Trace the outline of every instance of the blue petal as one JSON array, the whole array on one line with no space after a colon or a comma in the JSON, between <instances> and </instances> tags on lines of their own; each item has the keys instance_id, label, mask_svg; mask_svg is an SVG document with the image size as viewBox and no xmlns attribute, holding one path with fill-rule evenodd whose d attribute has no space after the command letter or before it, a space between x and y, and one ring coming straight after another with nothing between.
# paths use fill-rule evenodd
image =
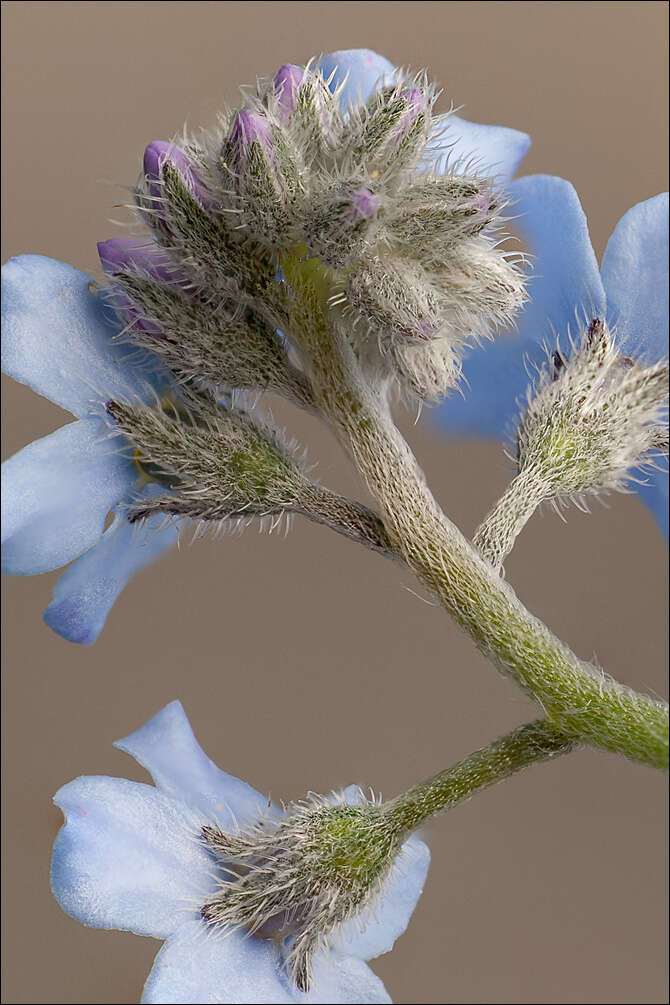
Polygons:
<instances>
[{"instance_id":1,"label":"blue petal","mask_svg":"<svg viewBox=\"0 0 670 1005\"><path fill-rule=\"evenodd\" d=\"M326 80L332 77L329 85L332 92L346 79L346 83L340 96L340 103L342 108L366 102L377 85L394 82L396 72L395 67L384 57L369 49L352 49L336 51L322 56L317 64L317 68Z\"/></svg>"},{"instance_id":2,"label":"blue petal","mask_svg":"<svg viewBox=\"0 0 670 1005\"><path fill-rule=\"evenodd\" d=\"M190 821L186 807L150 786L122 779L103 777L81 777L60 789L53 800L65 813L66 821L55 842L51 870L51 885L55 897L66 912L87 926L128 930L143 935L166 938L197 915L200 905L208 899L216 885L210 874L212 861L204 846L197 840L198 826Z\"/></svg>"},{"instance_id":3,"label":"blue petal","mask_svg":"<svg viewBox=\"0 0 670 1005\"><path fill-rule=\"evenodd\" d=\"M515 225L532 257L533 270L528 287L530 301L518 323L520 335L530 342L551 338L553 331L562 336L578 321L604 316L605 295L595 254L591 245L586 217L573 186L561 178L543 175L522 178L512 183L510 190L514 203Z\"/></svg>"},{"instance_id":4,"label":"blue petal","mask_svg":"<svg viewBox=\"0 0 670 1005\"><path fill-rule=\"evenodd\" d=\"M669 251L668 226L668 193L664 193L632 207L618 223L608 243L603 259L602 278L607 296L607 308L608 321L616 326L620 346L629 354L639 357L642 362L655 362L668 357L668 255Z\"/></svg>"},{"instance_id":5,"label":"blue petal","mask_svg":"<svg viewBox=\"0 0 670 1005\"><path fill-rule=\"evenodd\" d=\"M183 925L167 942L157 957L142 996L143 1005L158 1003L162 1005L225 1005L230 1002L242 1005L284 1005L290 1003L337 1005L348 1003L369 1004L391 1002L382 984L363 962L352 957L342 958L334 954L326 959L322 957L315 960L313 988L305 995L291 985L278 946L269 941L247 936L237 931L212 931L199 922L192 921Z\"/></svg>"},{"instance_id":6,"label":"blue petal","mask_svg":"<svg viewBox=\"0 0 670 1005\"><path fill-rule=\"evenodd\" d=\"M226 829L251 824L264 816L268 800L246 783L224 772L203 752L196 739L180 701L173 701L133 734L116 742L115 746L129 754L150 772L158 788L166 793L182 799L211 823Z\"/></svg>"},{"instance_id":7,"label":"blue petal","mask_svg":"<svg viewBox=\"0 0 670 1005\"><path fill-rule=\"evenodd\" d=\"M167 373L136 350L115 340L119 330L101 299L90 292L91 277L64 263L40 255L25 255L11 259L2 269L2 370L79 417L90 415L106 398L147 398L150 394L150 381L167 382Z\"/></svg>"},{"instance_id":8,"label":"blue petal","mask_svg":"<svg viewBox=\"0 0 670 1005\"><path fill-rule=\"evenodd\" d=\"M91 644L96 640L115 601L131 577L145 566L155 560L176 543L177 531L172 523L162 528L163 516L155 516L138 526L131 525L122 513L117 513L115 519L98 544L83 555L65 571L55 586L53 600L44 613L45 623L66 640L83 644Z\"/></svg>"},{"instance_id":9,"label":"blue petal","mask_svg":"<svg viewBox=\"0 0 670 1005\"><path fill-rule=\"evenodd\" d=\"M341 956L335 953L316 955L313 965L313 984L308 994L301 994L294 991L294 1001L308 1005L373 1005L386 1005L392 1001L382 982L363 961L355 956Z\"/></svg>"},{"instance_id":10,"label":"blue petal","mask_svg":"<svg viewBox=\"0 0 670 1005\"><path fill-rule=\"evenodd\" d=\"M632 486L654 515L667 543L669 539L669 477L667 467L667 457L659 459L659 465L665 465L664 469L654 471L650 473L633 471L632 475L640 480L642 484L632 483Z\"/></svg>"},{"instance_id":11,"label":"blue petal","mask_svg":"<svg viewBox=\"0 0 670 1005\"><path fill-rule=\"evenodd\" d=\"M506 185L513 177L531 145L531 138L525 133L506 127L473 123L451 114L445 124L429 141L426 156L428 160L442 159L442 170L450 169L458 173L473 173L495 178Z\"/></svg>"},{"instance_id":12,"label":"blue petal","mask_svg":"<svg viewBox=\"0 0 670 1005\"><path fill-rule=\"evenodd\" d=\"M341 925L337 931L328 941L332 949L343 954L356 956L364 960L368 960L390 951L396 941L406 929L423 889L430 861L430 853L428 847L416 837L412 837L404 845L375 903L361 912L359 916Z\"/></svg>"},{"instance_id":13,"label":"blue petal","mask_svg":"<svg viewBox=\"0 0 670 1005\"><path fill-rule=\"evenodd\" d=\"M575 191L569 183L559 178L537 175L516 180L509 188L515 201L514 212L520 216L516 225L533 257L533 266L528 288L530 299L519 320L516 332L502 333L493 344L474 350L465 360L463 371L467 382L463 398L454 396L437 410L437 421L454 435L472 434L497 438L505 434L518 411L517 401L530 383L527 366L540 365L547 358L543 345L555 345L558 335L565 344L567 333L587 318L604 317L605 297L596 259L590 242L586 219Z\"/></svg>"},{"instance_id":14,"label":"blue petal","mask_svg":"<svg viewBox=\"0 0 670 1005\"><path fill-rule=\"evenodd\" d=\"M93 546L101 538L107 513L122 498L130 492L137 478L134 465L118 453L118 440L106 438L107 429L100 419L86 419L66 425L49 436L34 442L2 464L2 571L10 574L31 575L51 570L67 564Z\"/></svg>"}]
</instances>

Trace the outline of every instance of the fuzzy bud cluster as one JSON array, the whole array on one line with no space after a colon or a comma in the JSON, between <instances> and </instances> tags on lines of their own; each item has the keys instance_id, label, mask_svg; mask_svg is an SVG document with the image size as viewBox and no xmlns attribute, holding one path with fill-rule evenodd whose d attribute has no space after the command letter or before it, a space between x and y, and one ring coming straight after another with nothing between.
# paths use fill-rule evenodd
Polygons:
<instances>
[{"instance_id":1,"label":"fuzzy bud cluster","mask_svg":"<svg viewBox=\"0 0 670 1005\"><path fill-rule=\"evenodd\" d=\"M614 336L602 321L595 319L589 325L571 356L567 358L559 351L553 352L535 388L529 391L527 409L518 426L517 457L520 474L532 472L533 480L542 486L545 498L563 499L612 490L625 490L632 469L652 463L656 452L668 449L667 407L668 387L668 367L666 363L644 366L619 353Z\"/></svg>"},{"instance_id":2,"label":"fuzzy bud cluster","mask_svg":"<svg viewBox=\"0 0 670 1005\"><path fill-rule=\"evenodd\" d=\"M136 207L149 233L139 254L106 241L100 252L113 290L112 304L128 322L128 337L159 355L176 374L212 386L272 389L310 407L309 392L295 393L296 371L276 330L284 332L300 354L300 326L286 309L284 262L287 256L321 263L325 301L336 323L345 324L371 379L380 387L394 377L406 394L434 401L458 383L462 347L510 321L525 297L520 271L493 239L504 206L487 179L440 173L426 166L428 137L444 117L434 116L435 91L423 75L411 77L398 71L394 83L375 90L367 104L342 110L338 93L312 64L304 68L286 64L271 79L261 80L241 108L223 114L219 129L178 145L155 142L146 147L143 174L136 188ZM240 362L236 363L231 346L239 346Z\"/></svg>"},{"instance_id":3,"label":"fuzzy bud cluster","mask_svg":"<svg viewBox=\"0 0 670 1005\"><path fill-rule=\"evenodd\" d=\"M202 908L202 917L213 926L241 928L258 937L291 942L288 962L293 980L301 991L309 990L312 956L324 947L334 927L359 914L374 899L399 854L406 834L380 804L366 801L360 792L357 804L351 806L343 794L329 798L313 796L305 803L290 805L281 819L267 819L246 832L226 833L213 826L203 828L203 839L222 867L224 876L218 889Z\"/></svg>"}]
</instances>

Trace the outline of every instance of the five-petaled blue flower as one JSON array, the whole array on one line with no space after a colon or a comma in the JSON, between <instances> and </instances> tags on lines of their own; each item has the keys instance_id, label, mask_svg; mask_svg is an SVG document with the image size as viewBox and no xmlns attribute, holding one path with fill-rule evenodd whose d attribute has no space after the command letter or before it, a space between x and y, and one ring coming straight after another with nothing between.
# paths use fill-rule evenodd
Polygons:
<instances>
[{"instance_id":1,"label":"five-petaled blue flower","mask_svg":"<svg viewBox=\"0 0 670 1005\"><path fill-rule=\"evenodd\" d=\"M436 412L437 420L453 435L471 434L496 438L508 434L519 411L518 402L529 383L529 369L546 361L545 345L554 346L557 338L566 346L568 333L577 334L576 327L596 318L607 322L617 335L617 345L621 352L648 365L668 358L668 193L661 194L631 208L620 220L607 244L600 271L588 234L587 220L572 184L552 176L528 176L510 183L509 189L519 229L533 258L528 303L513 332L504 334L492 344L474 350L462 367L468 383L466 396L449 398ZM661 465L656 471L633 474L641 483L632 483L649 507L668 537L668 471Z\"/></svg>"},{"instance_id":2,"label":"five-petaled blue flower","mask_svg":"<svg viewBox=\"0 0 670 1005\"><path fill-rule=\"evenodd\" d=\"M59 568L76 559L57 582L53 600L45 612L46 624L68 640L85 644L95 641L118 594L134 572L163 553L176 541L177 528L150 521L135 529L124 516L124 503L138 495L138 470L120 448L120 438L112 438L100 415L100 403L110 398L149 400L170 381L165 372L150 373L146 359L140 361L137 351L116 341L120 326L90 289L91 278L69 266L40 256L20 256L3 268L3 370L75 414L79 420L26 447L3 465L3 571L27 576ZM475 167L507 184L531 143L525 134L504 127L477 125L452 116L446 133L431 140L434 156L445 150L451 169ZM345 106L368 99L378 82L391 79L396 71L389 61L368 50L348 50L324 56L318 65L333 89L346 80L340 99ZM116 511L113 524L103 533L108 512Z\"/></svg>"},{"instance_id":3,"label":"five-petaled blue flower","mask_svg":"<svg viewBox=\"0 0 670 1005\"><path fill-rule=\"evenodd\" d=\"M389 951L408 923L423 888L430 858L427 845L412 836L405 844L375 903L331 932L328 949L315 957L312 986L308 994L296 990L285 968L286 946L236 930L213 929L202 920L201 907L217 887L217 862L199 836L204 825L214 825L229 832L282 812L246 783L223 772L200 750L180 702L174 701L132 735L114 744L134 757L152 776L156 787L119 778L81 777L63 787L54 798L67 819L55 842L51 876L52 890L65 911L87 926L128 930L165 941L144 988L143 1003L332 1003L378 1003L391 1001L383 985L364 962ZM356 802L354 786L345 792L346 801Z\"/></svg>"}]
</instances>

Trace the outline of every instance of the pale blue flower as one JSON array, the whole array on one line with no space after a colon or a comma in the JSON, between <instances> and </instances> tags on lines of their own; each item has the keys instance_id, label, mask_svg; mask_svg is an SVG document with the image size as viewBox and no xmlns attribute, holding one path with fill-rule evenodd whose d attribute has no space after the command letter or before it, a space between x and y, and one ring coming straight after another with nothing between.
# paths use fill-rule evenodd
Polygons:
<instances>
[{"instance_id":1,"label":"pale blue flower","mask_svg":"<svg viewBox=\"0 0 670 1005\"><path fill-rule=\"evenodd\" d=\"M616 332L619 350L647 365L668 358L668 193L662 194L632 207L619 221L607 245L600 270L591 244L586 218L574 188L561 178L538 175L515 180L509 187L519 230L532 257L528 290L530 299L514 331L501 334L493 343L476 348L464 362L465 394L447 399L434 413L438 422L452 435L473 435L498 438L509 434L519 413L519 401L530 383L529 373L546 360L545 346L555 347L557 339L567 348L569 331L574 335L592 318L604 319ZM662 469L634 475L644 483L634 486L653 513L668 538L668 472Z\"/></svg>"},{"instance_id":2,"label":"pale blue flower","mask_svg":"<svg viewBox=\"0 0 670 1005\"><path fill-rule=\"evenodd\" d=\"M114 601L131 576L174 544L177 530L155 518L138 527L131 527L124 515L124 503L153 488L141 488L140 473L129 457L122 438L111 436L100 406L110 398L148 401L169 385L169 374L129 345L118 342L119 322L91 290L92 278L64 263L41 256L26 255L10 260L2 269L2 370L74 414L78 420L27 446L2 465L2 570L10 574L29 575L46 572L73 562L55 586L54 598L44 614L47 625L68 640L85 644L95 642ZM115 516L107 531L103 531L110 510Z\"/></svg>"},{"instance_id":3,"label":"pale blue flower","mask_svg":"<svg viewBox=\"0 0 670 1005\"><path fill-rule=\"evenodd\" d=\"M63 909L86 926L121 929L165 940L144 988L143 1003L332 1003L374 1003L391 1001L383 985L364 962L390 950L406 927L420 895L429 865L429 850L417 838L408 839L374 907L333 930L328 951L315 957L313 986L306 995L294 988L284 966L285 947L241 932L213 929L202 920L200 910L217 885L217 863L199 836L205 823L230 831L253 824L268 814L268 800L245 783L223 772L201 751L180 703L174 701L132 735L116 743L150 772L156 786L110 777L81 777L60 789L54 800L67 817L54 845L51 878L53 892Z\"/></svg>"}]
</instances>

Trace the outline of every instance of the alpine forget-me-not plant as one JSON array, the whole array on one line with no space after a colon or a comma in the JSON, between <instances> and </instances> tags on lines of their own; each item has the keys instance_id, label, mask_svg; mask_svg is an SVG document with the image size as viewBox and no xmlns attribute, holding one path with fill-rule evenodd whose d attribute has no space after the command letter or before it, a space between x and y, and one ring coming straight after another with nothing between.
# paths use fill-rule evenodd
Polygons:
<instances>
[{"instance_id":1,"label":"alpine forget-me-not plant","mask_svg":"<svg viewBox=\"0 0 670 1005\"><path fill-rule=\"evenodd\" d=\"M424 879L428 852L412 835L427 819L518 770L588 743L659 768L667 763L667 707L616 682L575 654L524 607L500 572L517 535L539 502L575 500L656 477L657 456L666 446L667 369L659 346L668 306L659 300L667 238L664 196L637 206L619 223L598 272L581 207L567 182L543 177L511 180L529 145L524 134L435 113L436 90L425 75L398 70L373 52L358 50L330 54L303 67L287 63L244 95L242 106L222 113L217 129L173 143L150 142L132 199L138 234L98 245L106 287L50 259L21 257L7 266L7 371L73 411L80 420L6 462L7 571L30 574L77 560L60 581L46 621L69 639L92 642L130 572L173 542L177 523L202 529L303 515L407 566L493 664L539 704L544 715L385 803L348 792L278 809L216 768L199 750L179 705L171 705L121 745L150 769L158 788L112 779L78 779L56 796L68 819L55 845L52 884L61 905L86 924L125 928L167 939L145 989L144 1001L387 1001L386 991L362 962L389 948L406 926ZM453 431L498 436L523 397L527 363L537 366L513 437L518 476L469 543L438 506L392 415L395 401L435 402L462 386L438 413ZM316 483L297 445L278 430L264 403L268 391L318 418L333 431L372 494L371 508ZM513 215L536 270L507 241ZM103 534L104 519L112 507L118 516Z\"/></svg>"}]
</instances>

